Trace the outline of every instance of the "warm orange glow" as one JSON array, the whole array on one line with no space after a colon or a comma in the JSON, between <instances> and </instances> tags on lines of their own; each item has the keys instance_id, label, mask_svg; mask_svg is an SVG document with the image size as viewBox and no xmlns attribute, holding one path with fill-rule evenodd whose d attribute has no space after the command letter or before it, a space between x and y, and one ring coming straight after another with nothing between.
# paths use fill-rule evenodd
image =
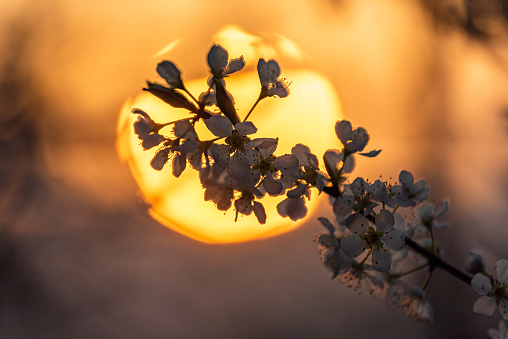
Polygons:
<instances>
[{"instance_id":1,"label":"warm orange glow","mask_svg":"<svg viewBox=\"0 0 508 339\"><path fill-rule=\"evenodd\" d=\"M149 166L155 150L143 151L131 126L137 117L131 113L132 108L140 108L149 113L156 122L164 123L188 116L184 110L174 109L149 93L142 93L135 98L127 100L121 112L118 128L118 148L121 158L127 162L146 202L150 205L150 214L164 225L191 238L208 243L240 242L272 236L294 229L306 219L294 222L277 214L276 206L285 196L273 198L267 197L261 199L267 213L267 224L260 225L254 215L240 216L236 222L233 208L227 212L218 211L212 202L204 200L204 191L200 184L197 172L188 167L178 179L173 177L170 163L159 173ZM335 121L341 118L341 110L338 98L330 82L320 74L307 70L286 70L281 62L283 76L291 82L289 98L266 98L259 103L250 118L259 130L253 137L279 137L279 145L275 154L280 155L291 152L291 148L298 143L306 144L320 158L326 149L339 146L333 128ZM240 119L245 116L259 95L260 85L255 66L259 57L270 58L276 57L283 51L285 57L294 60L302 60L305 56L292 41L280 35L271 35L273 41L269 44L262 38L249 34L237 26L228 25L223 27L213 38L227 49L231 58L243 55L251 71L246 70L227 78L227 89L233 94ZM205 78L186 82L184 72L184 80L189 91L196 96L207 89ZM201 140L212 139L213 135L200 122L195 126ZM307 218L311 217L320 199L316 191L312 191L314 195L307 205L309 211ZM158 55L172 49L179 41L167 45Z\"/></svg>"},{"instance_id":2,"label":"warm orange glow","mask_svg":"<svg viewBox=\"0 0 508 339\"><path fill-rule=\"evenodd\" d=\"M260 226L254 216L240 216L235 223L233 211L223 212L217 210L212 202L203 201L204 192L200 185L197 172L188 168L179 179L173 177L169 164L160 173L152 169L149 164L155 150L143 151L136 136L133 132L132 125L136 117L131 112L132 107L138 107L150 113L154 121L165 122L187 116L184 110L173 109L148 93L142 93L133 100L129 100L125 103L120 116L118 147L121 158L127 161L144 198L151 207L150 212L152 216L165 225L174 230L199 241L214 243L238 242L273 236L296 228L303 221L295 222L277 215L276 205L283 197L271 198L267 197L262 200L267 213L267 223ZM287 78L292 80L290 96L284 99L268 98L261 102L251 117L258 129L257 137L279 137L279 145L276 154L281 155L289 152L296 143L303 143L309 146L313 152L319 156L326 150L325 145L329 147L337 143L333 130L333 124L341 116L339 101L330 83L319 74L308 71L289 71L284 73ZM234 94L240 114L245 113L256 98L259 88L257 73L250 73L228 79L228 89ZM188 82L187 86L192 93L199 93L204 90L205 78ZM315 191L314 195L308 205L310 217L320 200Z\"/></svg>"}]
</instances>

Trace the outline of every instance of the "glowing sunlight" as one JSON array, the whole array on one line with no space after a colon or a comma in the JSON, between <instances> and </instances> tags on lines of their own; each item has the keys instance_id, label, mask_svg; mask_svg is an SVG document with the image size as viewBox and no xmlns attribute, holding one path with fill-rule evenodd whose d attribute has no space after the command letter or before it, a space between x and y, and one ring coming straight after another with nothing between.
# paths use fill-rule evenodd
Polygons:
<instances>
[{"instance_id":1,"label":"glowing sunlight","mask_svg":"<svg viewBox=\"0 0 508 339\"><path fill-rule=\"evenodd\" d=\"M162 123L185 117L187 113L183 110L173 108L148 93L141 93L133 99L128 99L122 108L118 126L118 139L117 146L121 159L127 162L153 217L166 226L196 240L209 243L222 243L239 242L268 237L290 231L312 216L320 198L315 190L308 204L309 212L306 218L297 222L279 216L275 207L284 197L265 198L264 204L267 216L267 223L261 226L254 216L240 216L235 223L235 212L231 210L225 213L217 210L212 202L204 200L204 191L199 183L198 172L189 170L184 172L178 179L173 176L169 165L159 172L150 167L150 161L154 155L154 150L143 151L132 126L136 116L130 112L135 107L148 112L154 120ZM328 79L315 71L302 69L288 70L282 65L284 76L291 82L290 89L291 94L286 98L268 98L258 105L251 116L258 130L259 137L279 137L279 145L275 154L280 155L291 152L291 148L298 143L306 144L315 154L321 154L338 142L333 130L333 125L342 115L338 97ZM234 96L239 116L243 118L257 98L260 87L257 71L247 71L227 78L227 88ZM262 57L261 52L270 50L260 39L241 31L235 27L228 26L215 36L219 42L221 37L227 41L232 39L236 41L242 37L247 37L245 44L251 46L250 53L246 58L248 66L253 66L254 57ZM206 90L206 78L186 81L186 88L196 96ZM300 56L296 45L292 44L290 57ZM201 122L195 126L200 134L208 132ZM286 38L278 37L286 45L290 42ZM234 50L230 55L236 57Z\"/></svg>"},{"instance_id":2,"label":"glowing sunlight","mask_svg":"<svg viewBox=\"0 0 508 339\"><path fill-rule=\"evenodd\" d=\"M118 129L118 147L121 158L127 162L140 188L143 197L150 206L151 215L169 228L197 240L210 243L224 243L245 241L272 236L294 229L306 219L295 222L281 217L277 214L276 205L283 198L265 198L265 207L267 215L267 223L261 226L253 216L242 216L235 222L234 211L219 212L212 203L203 199L204 191L199 184L198 173L194 171L185 171L178 180L171 174L169 166L160 172L154 171L149 164L155 152L153 150L143 151L136 136L133 132L132 125L136 118L131 112L132 108L137 107L149 112L155 121L171 121L185 116L186 112L170 107L148 93L142 93L135 98L127 100L122 109ZM321 75L308 70L285 71L286 76L292 81L291 94L288 98L281 99L271 98L260 103L254 112L253 117L261 137L269 137L277 135L279 139L278 155L287 154L296 143L302 142L319 154L326 151L325 145L333 145L338 142L331 126L341 115L340 105L337 96L328 80ZM241 106L255 102L258 82L256 71L228 79L228 88L235 96L240 115L245 114L249 108ZM199 93L205 90L206 78L186 82L191 93ZM307 218L311 216L320 200L315 191L308 205L309 211Z\"/></svg>"}]
</instances>

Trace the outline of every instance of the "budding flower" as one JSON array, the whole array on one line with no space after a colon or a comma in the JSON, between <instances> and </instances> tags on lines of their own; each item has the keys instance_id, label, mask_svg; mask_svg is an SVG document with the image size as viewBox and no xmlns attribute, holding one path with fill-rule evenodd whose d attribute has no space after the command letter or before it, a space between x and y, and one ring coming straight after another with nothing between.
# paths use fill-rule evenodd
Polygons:
<instances>
[{"instance_id":1,"label":"budding flower","mask_svg":"<svg viewBox=\"0 0 508 339\"><path fill-rule=\"evenodd\" d=\"M168 61L163 61L157 65L157 72L168 84L172 88L178 88L183 89L184 87L183 83L181 79L181 73L179 69L172 62Z\"/></svg>"},{"instance_id":2,"label":"budding flower","mask_svg":"<svg viewBox=\"0 0 508 339\"><path fill-rule=\"evenodd\" d=\"M410 287L398 280L398 283L392 284L387 291L386 297L386 301L389 308L394 309L399 308L405 316L413 319L417 321L428 320L432 322L433 320L433 309L431 305L427 300L425 292L421 288L415 287Z\"/></svg>"},{"instance_id":3,"label":"budding flower","mask_svg":"<svg viewBox=\"0 0 508 339\"><path fill-rule=\"evenodd\" d=\"M478 273L482 273L485 272L485 265L482 253L479 250L475 249L471 249L469 253L470 255L467 260L465 266L466 271L469 273L474 275Z\"/></svg>"}]
</instances>

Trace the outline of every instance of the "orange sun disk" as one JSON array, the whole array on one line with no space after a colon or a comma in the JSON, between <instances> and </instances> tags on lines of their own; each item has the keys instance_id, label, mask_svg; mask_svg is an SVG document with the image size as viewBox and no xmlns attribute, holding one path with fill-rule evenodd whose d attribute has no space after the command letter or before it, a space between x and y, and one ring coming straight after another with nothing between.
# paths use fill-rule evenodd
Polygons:
<instances>
[{"instance_id":1,"label":"orange sun disk","mask_svg":"<svg viewBox=\"0 0 508 339\"><path fill-rule=\"evenodd\" d=\"M261 200L266 210L267 222L263 225L259 224L254 215L246 216L240 215L236 222L233 208L226 212L218 211L212 201L204 201L204 191L201 187L197 172L188 166L179 178L172 177L170 161L161 172L155 171L150 166L150 161L156 150L143 151L132 127L137 116L131 113L132 108L139 108L145 111L158 123L168 122L189 116L185 110L173 108L148 93L142 93L133 99L127 99L121 111L118 126L118 137L117 146L121 159L127 163L154 218L171 229L193 239L207 243L227 243L248 241L277 235L294 229L305 220L294 222L277 214L276 206L285 196L272 198L267 196ZM292 81L288 98L267 98L261 101L249 118L259 130L252 138L264 137L279 138L279 146L274 154L279 156L291 152L291 148L299 143L309 146L311 150L321 160L326 149L338 147L338 141L334 133L334 122L342 117L339 100L330 82L324 77L316 72L305 70L282 71L284 76ZM227 89L235 96L236 107L242 120L259 94L260 86L257 72L245 72L227 78ZM196 96L206 90L206 78L186 82L187 89ZM309 211L306 218L311 217L321 198L314 189L312 198L307 204ZM200 121L196 129L201 139L206 140L202 135L208 132ZM163 129L161 133L168 132Z\"/></svg>"}]
</instances>

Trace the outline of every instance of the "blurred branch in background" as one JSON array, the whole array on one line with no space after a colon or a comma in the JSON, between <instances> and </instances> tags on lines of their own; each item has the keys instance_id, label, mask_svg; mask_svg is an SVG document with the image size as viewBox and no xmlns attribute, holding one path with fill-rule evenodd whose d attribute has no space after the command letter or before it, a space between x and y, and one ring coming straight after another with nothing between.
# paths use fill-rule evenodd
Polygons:
<instances>
[{"instance_id":1,"label":"blurred branch in background","mask_svg":"<svg viewBox=\"0 0 508 339\"><path fill-rule=\"evenodd\" d=\"M10 322L17 317L33 321L37 313L33 305L43 305L48 303L36 280L38 274L32 265L31 260L25 253L25 248L19 240L19 227L31 212L31 207L39 202L45 189L45 173L41 151L41 124L46 112L45 100L40 92L33 69L34 65L29 59L32 52L32 44L39 33L36 26L44 20L42 13L38 13L35 6L33 10L24 13L23 17L18 16L2 21L0 32L5 35L1 41L0 56L0 190L0 253L0 300L1 306L0 318L1 336L20 333L16 330L10 332Z\"/></svg>"},{"instance_id":2,"label":"blurred branch in background","mask_svg":"<svg viewBox=\"0 0 508 339\"><path fill-rule=\"evenodd\" d=\"M471 37L485 42L489 42L502 40L506 41L506 35L508 27L508 1L504 0L421 0L422 5L431 15L437 25L441 28L452 28L461 30Z\"/></svg>"},{"instance_id":3,"label":"blurred branch in background","mask_svg":"<svg viewBox=\"0 0 508 339\"><path fill-rule=\"evenodd\" d=\"M0 188L2 192L0 199L0 215L3 224L15 223L16 217L23 213L23 208L33 200L36 192L42 184L41 176L43 175L42 158L40 150L40 124L45 114L45 107L44 100L38 89L32 68L34 64L29 61L30 53L30 44L37 33L35 25L41 20L26 20L19 18L12 18L11 21L3 22L4 27L1 28L6 36L1 47L0 62L0 105L1 109L0 120Z\"/></svg>"}]
</instances>

